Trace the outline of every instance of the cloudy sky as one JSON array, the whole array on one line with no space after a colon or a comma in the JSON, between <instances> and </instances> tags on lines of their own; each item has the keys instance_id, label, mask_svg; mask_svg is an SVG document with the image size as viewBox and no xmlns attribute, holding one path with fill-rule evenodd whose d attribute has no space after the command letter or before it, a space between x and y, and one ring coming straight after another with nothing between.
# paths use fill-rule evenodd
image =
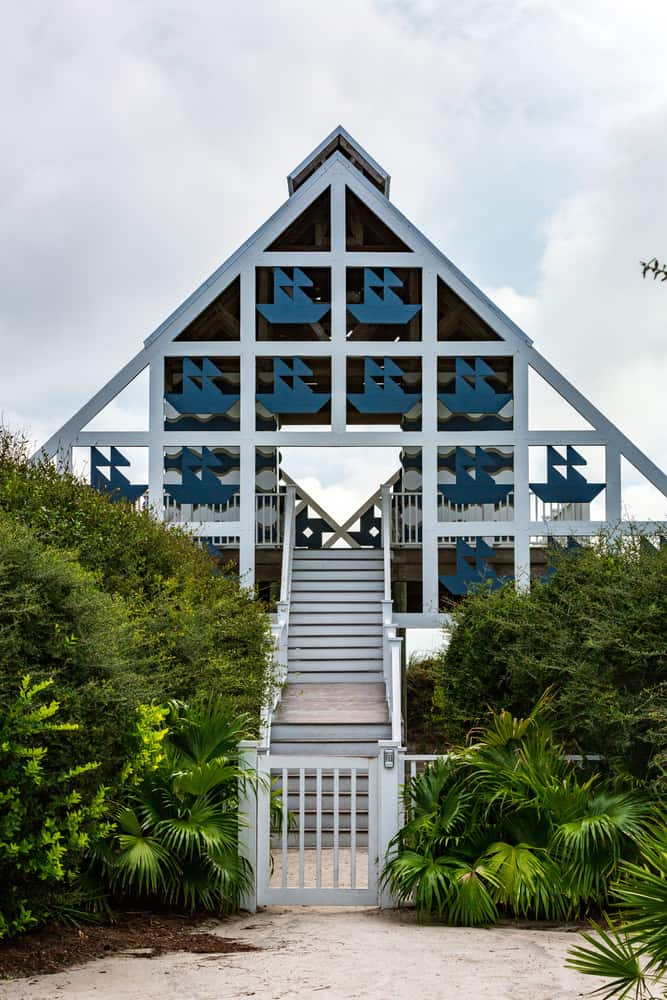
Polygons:
<instances>
[{"instance_id":1,"label":"cloudy sky","mask_svg":"<svg viewBox=\"0 0 667 1000\"><path fill-rule=\"evenodd\" d=\"M356 0L230 3L226 0L85 0L23 1L5 8L0 65L3 149L1 160L0 412L5 423L42 442L139 348L144 338L286 198L285 175L340 121L392 174L392 199L444 252L526 329L538 347L657 463L667 466L664 411L667 379L667 286L641 280L638 261L656 255L667 258L667 200L664 195L667 154L667 7L659 0L635 4L605 0ZM636 515L664 516L664 503L636 484L629 495ZM310 488L340 492L341 470L331 463L328 476L304 468ZM348 454L344 478L353 478Z\"/></svg>"}]
</instances>

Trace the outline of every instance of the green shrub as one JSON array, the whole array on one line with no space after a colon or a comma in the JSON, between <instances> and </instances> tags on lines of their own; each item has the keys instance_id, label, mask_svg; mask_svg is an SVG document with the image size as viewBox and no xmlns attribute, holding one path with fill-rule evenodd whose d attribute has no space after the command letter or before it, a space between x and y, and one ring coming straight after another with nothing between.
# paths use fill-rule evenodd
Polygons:
<instances>
[{"instance_id":1,"label":"green shrub","mask_svg":"<svg viewBox=\"0 0 667 1000\"><path fill-rule=\"evenodd\" d=\"M480 724L487 706L505 707L515 715L525 715L540 692L551 686L555 687L554 724L569 753L603 754L617 769L627 769L637 777L660 776L667 760L667 546L658 549L636 536L622 539L598 539L596 544L554 554L553 574L547 583L534 582L530 593L518 592L511 585L494 592L470 593L454 611L451 640L436 662L436 700L441 747L462 742L471 728Z\"/></svg>"},{"instance_id":2,"label":"green shrub","mask_svg":"<svg viewBox=\"0 0 667 1000\"><path fill-rule=\"evenodd\" d=\"M0 512L29 529L35 538L52 549L70 552L83 568L93 573L98 587L115 600L115 608L123 608L130 630L123 628L122 642L130 642L129 671L147 687L136 701L145 701L147 691L159 702L175 698L190 701L214 691L223 695L236 710L250 713L255 727L268 694L272 646L268 615L259 601L235 579L223 574L206 551L183 532L153 520L148 512L139 512L123 502L114 503L71 474L59 474L49 460L31 463L22 442L0 429ZM101 634L105 643L115 630L112 620ZM89 631L89 643L95 645L95 636Z\"/></svg>"},{"instance_id":3,"label":"green shrub","mask_svg":"<svg viewBox=\"0 0 667 1000\"><path fill-rule=\"evenodd\" d=\"M136 706L162 694L159 686L135 670L136 639L124 599L101 591L94 576L82 568L71 555L43 546L28 529L0 513L0 714L13 700L22 677L29 673L37 683L50 678L64 717L78 726L65 744L51 748L51 767L66 768L71 758L86 759L91 753L102 763L94 781L112 785L117 782L124 763L136 750L134 719Z\"/></svg>"},{"instance_id":4,"label":"green shrub","mask_svg":"<svg viewBox=\"0 0 667 1000\"><path fill-rule=\"evenodd\" d=\"M71 723L54 721L59 707L57 701L44 702L40 696L52 686L48 680L33 684L27 675L20 684L18 697L8 705L0 718L0 939L12 936L38 925L51 916L65 916L83 905L84 892L80 877L83 858L90 844L110 830L106 818L108 811L104 786L90 792L88 776L96 773L98 763L84 763L71 746L76 727ZM52 766L53 745L59 744L70 765L64 768Z\"/></svg>"},{"instance_id":5,"label":"green shrub","mask_svg":"<svg viewBox=\"0 0 667 1000\"><path fill-rule=\"evenodd\" d=\"M406 678L406 716L405 720L408 750L412 753L430 753L443 751L443 744L438 721L438 716L433 703L435 689L437 662L437 655L412 655L407 665Z\"/></svg>"},{"instance_id":6,"label":"green shrub","mask_svg":"<svg viewBox=\"0 0 667 1000\"><path fill-rule=\"evenodd\" d=\"M648 797L634 789L611 789L596 775L585 779L568 760L543 719L544 701L524 720L503 711L492 714L491 722L475 742L439 760L406 785L407 822L392 843L382 877L399 903L414 900L420 916L434 916L454 924L473 925L493 923L501 916L559 919L576 917L607 904L610 884L618 873L621 860L636 858L641 840L659 823L659 815Z\"/></svg>"}]
</instances>

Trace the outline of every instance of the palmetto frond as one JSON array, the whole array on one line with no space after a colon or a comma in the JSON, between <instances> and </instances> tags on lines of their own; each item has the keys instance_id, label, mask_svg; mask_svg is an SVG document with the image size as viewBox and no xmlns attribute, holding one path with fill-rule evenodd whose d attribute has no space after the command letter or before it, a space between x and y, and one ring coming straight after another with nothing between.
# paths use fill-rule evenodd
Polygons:
<instances>
[{"instance_id":1,"label":"palmetto frond","mask_svg":"<svg viewBox=\"0 0 667 1000\"><path fill-rule=\"evenodd\" d=\"M658 966L663 972L667 970L667 882L664 871L651 871L634 864L624 864L623 869L624 880L615 887L614 895L621 902L626 920L626 928L629 938L634 942L638 942L651 959L650 964Z\"/></svg>"},{"instance_id":2,"label":"palmetto frond","mask_svg":"<svg viewBox=\"0 0 667 1000\"><path fill-rule=\"evenodd\" d=\"M552 844L555 856L560 859L567 871L567 882L572 898L604 900L607 882L618 866L626 841L637 842L646 832L650 825L652 812L650 803L635 793L611 795L601 793L586 801L576 817L555 827Z\"/></svg>"},{"instance_id":3,"label":"palmetto frond","mask_svg":"<svg viewBox=\"0 0 667 1000\"><path fill-rule=\"evenodd\" d=\"M247 774L226 757L218 757L201 764L196 764L182 770L175 770L172 776L172 786L175 793L179 795L188 794L198 796L205 795L215 788L225 785L236 790L236 782L245 778Z\"/></svg>"},{"instance_id":4,"label":"palmetto frond","mask_svg":"<svg viewBox=\"0 0 667 1000\"><path fill-rule=\"evenodd\" d=\"M588 942L589 947L576 946L571 949L566 964L577 971L589 975L604 977L608 982L593 991L594 995L600 995L603 1000L621 1000L633 996L639 1000L650 997L647 991L646 976L636 951L623 930L605 929L594 923L596 934L583 933L582 937Z\"/></svg>"},{"instance_id":5,"label":"palmetto frond","mask_svg":"<svg viewBox=\"0 0 667 1000\"><path fill-rule=\"evenodd\" d=\"M555 919L563 916L566 908L558 868L546 850L522 843L515 845L497 841L487 849L482 858L487 870L495 876L498 883L493 894L495 902L511 908L512 912L525 917L529 915Z\"/></svg>"},{"instance_id":6,"label":"palmetto frond","mask_svg":"<svg viewBox=\"0 0 667 1000\"><path fill-rule=\"evenodd\" d=\"M249 718L245 716L231 717L229 710L221 700L213 695L206 703L189 706L185 711L169 736L169 745L177 754L184 765L195 766L202 765L221 757L234 758L238 751L238 743L249 735Z\"/></svg>"},{"instance_id":7,"label":"palmetto frond","mask_svg":"<svg viewBox=\"0 0 667 1000\"><path fill-rule=\"evenodd\" d=\"M142 786L133 792L132 802L118 813L118 828L104 856L114 886L128 892L160 896L164 900L194 909L200 907L221 912L237 906L240 894L248 884L250 869L248 862L238 856L238 785L256 782L256 776L240 770L235 762L238 741L245 735L246 720L231 717L219 700L213 698L206 705L190 708L180 705L171 706L174 728L164 740L164 756L157 769L148 774Z\"/></svg>"},{"instance_id":8,"label":"palmetto frond","mask_svg":"<svg viewBox=\"0 0 667 1000\"><path fill-rule=\"evenodd\" d=\"M163 889L178 874L178 865L175 859L158 838L149 834L144 828L136 812L128 807L120 810L117 816L117 820L120 831L115 835L116 849L110 872L111 881L114 886L143 895L155 893Z\"/></svg>"}]
</instances>

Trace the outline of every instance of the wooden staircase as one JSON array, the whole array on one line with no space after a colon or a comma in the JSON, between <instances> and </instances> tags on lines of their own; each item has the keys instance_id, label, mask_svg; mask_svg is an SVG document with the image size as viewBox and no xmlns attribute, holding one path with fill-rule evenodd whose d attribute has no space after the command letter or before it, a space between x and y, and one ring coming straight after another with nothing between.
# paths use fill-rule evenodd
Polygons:
<instances>
[{"instance_id":1,"label":"wooden staircase","mask_svg":"<svg viewBox=\"0 0 667 1000\"><path fill-rule=\"evenodd\" d=\"M286 684L279 704L273 715L270 734L271 752L281 754L317 754L373 756L377 754L377 740L391 738L391 731L383 669L383 644L382 601L384 590L383 553L378 549L297 550L293 552L288 640L288 666Z\"/></svg>"}]
</instances>

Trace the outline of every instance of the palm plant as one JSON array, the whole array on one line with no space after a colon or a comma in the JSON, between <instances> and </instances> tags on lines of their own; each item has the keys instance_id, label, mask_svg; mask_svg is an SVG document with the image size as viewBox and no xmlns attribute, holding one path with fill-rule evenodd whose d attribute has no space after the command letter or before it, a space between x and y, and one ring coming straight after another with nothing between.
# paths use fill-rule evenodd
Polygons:
<instances>
[{"instance_id":1,"label":"palm plant","mask_svg":"<svg viewBox=\"0 0 667 1000\"><path fill-rule=\"evenodd\" d=\"M667 835L663 821L662 829L643 843L641 864L627 863L622 865L621 877L614 887L613 896L621 907L621 924L615 928L609 920L607 929L593 923L595 934L582 934L588 945L571 948L567 965L583 973L605 978L607 982L594 991L605 1000L618 999L634 996L638 1000L652 1000L654 987L660 987L667 997Z\"/></svg>"},{"instance_id":2,"label":"palm plant","mask_svg":"<svg viewBox=\"0 0 667 1000\"><path fill-rule=\"evenodd\" d=\"M253 776L240 769L237 762L238 742L246 736L248 719L233 718L219 699L211 698L207 703L188 707L173 705L170 732L164 742L164 755L157 768L147 774L141 784L117 810L115 831L100 853L110 887L121 894L154 897L166 903L194 911L197 907L220 913L237 908L240 896L252 881L251 865L238 852L238 791L240 783L254 780Z\"/></svg>"},{"instance_id":3,"label":"palm plant","mask_svg":"<svg viewBox=\"0 0 667 1000\"><path fill-rule=\"evenodd\" d=\"M623 859L637 857L637 846L650 828L654 808L638 791L613 792L603 787L598 774L584 780L567 759L544 719L550 701L547 693L526 719L517 719L507 712L493 712L488 727L477 734L474 742L437 761L405 786L406 824L391 843L382 878L399 903L414 901L420 916L434 916L454 923L472 925L493 923L502 913L517 917L557 919L575 916L606 904L610 884Z\"/></svg>"}]
</instances>

